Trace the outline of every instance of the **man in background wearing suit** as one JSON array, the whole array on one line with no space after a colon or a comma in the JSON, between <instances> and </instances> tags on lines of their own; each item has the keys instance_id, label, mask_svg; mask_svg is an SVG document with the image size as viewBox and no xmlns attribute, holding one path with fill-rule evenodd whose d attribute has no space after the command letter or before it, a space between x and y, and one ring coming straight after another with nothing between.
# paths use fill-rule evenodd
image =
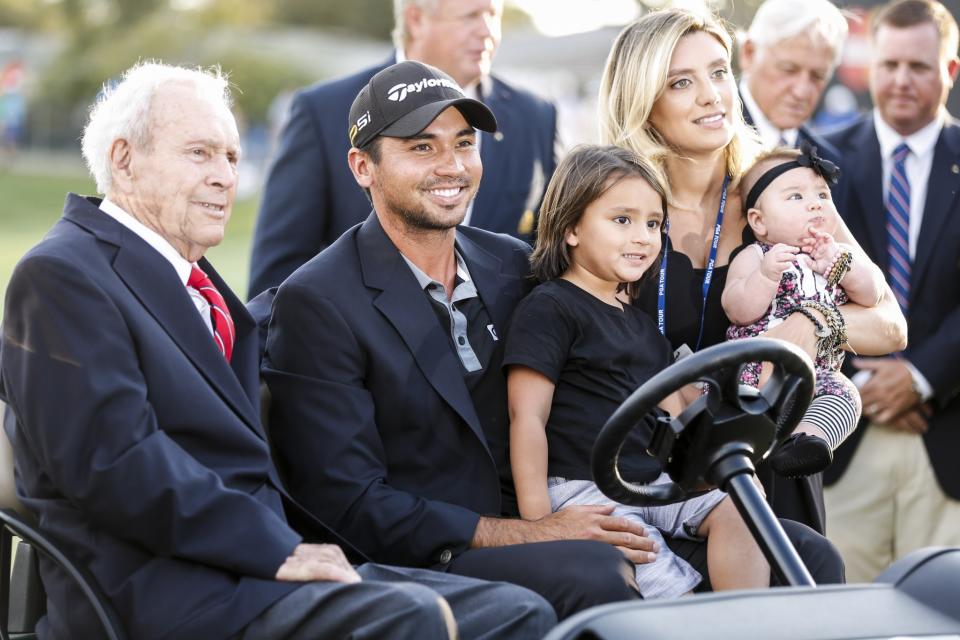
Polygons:
<instances>
[{"instance_id":1,"label":"man in background wearing suit","mask_svg":"<svg viewBox=\"0 0 960 640\"><path fill-rule=\"evenodd\" d=\"M555 167L556 109L551 104L490 74L492 61L500 41L503 0L394 0L396 53L389 60L355 74L302 90L294 99L277 157L266 181L254 236L249 291L250 299L267 288L279 285L289 274L370 214L371 205L353 178L345 161L350 145L342 126L354 97L375 73L400 60L422 61L446 72L472 97L482 101L494 112L499 125L496 133L481 133L478 142L485 172L483 185L466 215L465 224L531 241L539 203Z\"/></svg>"},{"instance_id":2,"label":"man in background wearing suit","mask_svg":"<svg viewBox=\"0 0 960 640\"><path fill-rule=\"evenodd\" d=\"M846 560L848 576L852 581L869 581L892 561L917 548L932 545L960 545L960 467L956 461L960 446L960 330L960 145L960 126L943 107L958 72L958 31L956 21L942 4L933 0L901 0L881 7L872 22L871 95L876 108L861 120L829 137L842 154L842 178L836 190L837 209L870 257L887 272L889 282L908 322L908 348L894 357L854 360L866 421L838 450L826 480L837 482L826 491L831 537Z\"/></svg>"},{"instance_id":3,"label":"man in background wearing suit","mask_svg":"<svg viewBox=\"0 0 960 640\"><path fill-rule=\"evenodd\" d=\"M835 150L807 126L839 61L847 34L847 21L830 0L767 0L760 5L741 45L739 59L742 76L739 87L746 120L757 129L765 150L780 145L798 147L804 139L817 147L821 156L836 162Z\"/></svg>"},{"instance_id":4,"label":"man in background wearing suit","mask_svg":"<svg viewBox=\"0 0 960 640\"><path fill-rule=\"evenodd\" d=\"M363 555L288 498L279 481L259 419L258 338L253 319L202 255L222 240L236 192L239 137L230 109L227 80L219 74L144 63L130 69L118 85L103 90L83 134L83 153L104 199L68 195L62 220L19 262L9 283L0 349L0 393L16 419L6 421L15 456L19 498L38 518L40 527L89 572L115 608L130 638L264 639L340 637L455 638L457 623L464 637L493 633L541 636L555 618L544 600L527 590L436 573L365 564L355 569L343 553L362 561ZM40 559L49 605L44 633L54 638L99 638L94 616L76 585L57 566ZM287 522L296 515L303 534L328 544L309 544Z\"/></svg>"}]
</instances>

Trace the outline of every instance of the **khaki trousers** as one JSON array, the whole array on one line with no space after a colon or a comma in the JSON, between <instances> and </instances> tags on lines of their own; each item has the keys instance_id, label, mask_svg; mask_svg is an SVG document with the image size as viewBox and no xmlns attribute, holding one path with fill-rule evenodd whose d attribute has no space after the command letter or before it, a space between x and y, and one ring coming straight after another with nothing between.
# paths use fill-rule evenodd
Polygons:
<instances>
[{"instance_id":1,"label":"khaki trousers","mask_svg":"<svg viewBox=\"0 0 960 640\"><path fill-rule=\"evenodd\" d=\"M838 482L824 490L829 539L836 545L845 562L848 582L869 582L896 560L917 549L934 545L960 546L960 502L945 495L936 480L921 436L876 424L869 424L847 469Z\"/></svg>"}]
</instances>

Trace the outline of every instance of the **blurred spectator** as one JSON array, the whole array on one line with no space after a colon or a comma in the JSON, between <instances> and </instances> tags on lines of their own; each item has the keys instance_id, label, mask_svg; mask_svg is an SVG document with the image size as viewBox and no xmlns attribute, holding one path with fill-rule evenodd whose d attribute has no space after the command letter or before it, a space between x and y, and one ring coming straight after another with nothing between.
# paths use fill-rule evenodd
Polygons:
<instances>
[{"instance_id":1,"label":"blurred spectator","mask_svg":"<svg viewBox=\"0 0 960 640\"><path fill-rule=\"evenodd\" d=\"M960 447L960 367L960 334L956 329L960 316L960 227L955 223L960 207L960 125L943 107L958 72L958 27L950 12L934 0L900 0L882 7L872 23L873 55L869 82L875 110L850 126L828 137L841 153L843 174L836 190L837 208L872 260L887 271L888 280L908 322L907 350L888 358L858 359L852 363L861 371L852 379L859 385L866 422L837 450L834 465L827 472L829 486L826 493L831 537L844 556L850 581L869 581L893 561L915 549L932 545L960 545L960 474L955 459Z\"/></svg>"},{"instance_id":2,"label":"blurred spectator","mask_svg":"<svg viewBox=\"0 0 960 640\"><path fill-rule=\"evenodd\" d=\"M411 59L427 63L449 73L470 95L483 101L496 115L499 129L494 133L483 133L477 138L485 170L479 193L467 213L463 223L532 240L536 211L555 164L556 111L554 106L489 74L501 36L502 0L395 0L395 54L379 65L350 76L303 90L294 98L276 162L271 169L264 192L253 243L249 297L280 283L293 271L370 213L371 205L353 179L345 161L348 149L347 118L351 101L374 74L397 61Z\"/></svg>"},{"instance_id":3,"label":"blurred spectator","mask_svg":"<svg viewBox=\"0 0 960 640\"><path fill-rule=\"evenodd\" d=\"M15 60L8 63L0 73L0 146L6 155L15 153L23 141L27 111L26 100L23 90L24 64L19 60Z\"/></svg>"},{"instance_id":4,"label":"blurred spectator","mask_svg":"<svg viewBox=\"0 0 960 640\"><path fill-rule=\"evenodd\" d=\"M834 160L836 156L806 124L813 114L840 58L847 31L846 19L829 0L767 0L757 11L740 49L740 63L742 78L739 86L746 120L758 130L764 147L768 149L780 145L798 146L805 139L818 148L821 156Z\"/></svg>"}]
</instances>

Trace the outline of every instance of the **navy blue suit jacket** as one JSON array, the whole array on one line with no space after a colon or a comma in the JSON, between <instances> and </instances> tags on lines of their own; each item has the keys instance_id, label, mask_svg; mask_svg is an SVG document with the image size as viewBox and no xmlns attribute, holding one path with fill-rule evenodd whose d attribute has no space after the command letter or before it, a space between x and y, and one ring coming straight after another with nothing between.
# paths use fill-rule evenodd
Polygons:
<instances>
[{"instance_id":1,"label":"navy blue suit jacket","mask_svg":"<svg viewBox=\"0 0 960 640\"><path fill-rule=\"evenodd\" d=\"M960 446L960 332L960 177L960 123L949 118L936 144L916 254L912 268L908 320L908 346L903 355L927 378L934 390L933 413L924 441L939 483L948 495L960 500L960 468L956 461ZM888 264L881 152L872 117L868 115L849 126L828 136L840 152L842 175L835 192L837 208L853 234L873 261L886 273ZM835 460L825 477L829 483L837 480L844 471L863 433L858 428L838 450Z\"/></svg>"},{"instance_id":2,"label":"navy blue suit jacket","mask_svg":"<svg viewBox=\"0 0 960 640\"><path fill-rule=\"evenodd\" d=\"M277 569L302 538L287 524L282 493L259 417L258 339L253 319L205 259L200 264L226 299L237 328L232 364L223 359L172 266L146 242L98 209L98 201L69 195L62 220L18 263L8 287L0 355L0 390L15 418L6 422L15 457L18 497L39 517L39 527L61 543L66 553L87 568L114 606L131 638L226 638L298 585L273 581ZM48 630L57 638L99 638L95 620L76 586L58 568L40 561L49 601ZM333 533L316 523L318 538L341 542Z\"/></svg>"},{"instance_id":3,"label":"navy blue suit jacket","mask_svg":"<svg viewBox=\"0 0 960 640\"><path fill-rule=\"evenodd\" d=\"M348 111L355 97L373 75L391 64L393 60L347 77L305 89L297 94L264 190L255 231L251 263L249 298L282 282L293 271L339 237L344 231L364 220L371 206L349 169L346 158L350 147L347 134ZM484 172L470 220L472 226L531 240L532 234L521 226L532 224L545 188L555 169L556 110L553 105L524 90L515 88L492 76L481 84L482 99L497 117L498 133L481 133L481 156Z\"/></svg>"},{"instance_id":4,"label":"navy blue suit jacket","mask_svg":"<svg viewBox=\"0 0 960 640\"><path fill-rule=\"evenodd\" d=\"M270 322L262 372L272 395L269 428L291 492L301 503L377 561L410 566L440 566L469 547L480 515L501 515L501 488L512 489L507 450L507 425L492 439L484 432L465 383L460 364L431 305L402 256L384 232L377 216L373 214L291 275L277 291ZM527 245L516 239L469 227L457 227L457 245L501 341L514 308L530 287Z\"/></svg>"}]
</instances>

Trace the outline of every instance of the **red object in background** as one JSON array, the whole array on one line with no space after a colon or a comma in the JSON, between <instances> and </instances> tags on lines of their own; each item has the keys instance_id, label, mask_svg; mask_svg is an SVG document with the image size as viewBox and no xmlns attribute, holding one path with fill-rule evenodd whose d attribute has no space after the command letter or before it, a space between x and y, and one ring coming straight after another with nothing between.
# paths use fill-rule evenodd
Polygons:
<instances>
[{"instance_id":1,"label":"red object in background","mask_svg":"<svg viewBox=\"0 0 960 640\"><path fill-rule=\"evenodd\" d=\"M847 18L849 33L844 48L841 61L836 73L839 80L846 86L856 93L868 92L869 84L870 40L868 12L864 7L858 6L845 7L843 11Z\"/></svg>"}]
</instances>

